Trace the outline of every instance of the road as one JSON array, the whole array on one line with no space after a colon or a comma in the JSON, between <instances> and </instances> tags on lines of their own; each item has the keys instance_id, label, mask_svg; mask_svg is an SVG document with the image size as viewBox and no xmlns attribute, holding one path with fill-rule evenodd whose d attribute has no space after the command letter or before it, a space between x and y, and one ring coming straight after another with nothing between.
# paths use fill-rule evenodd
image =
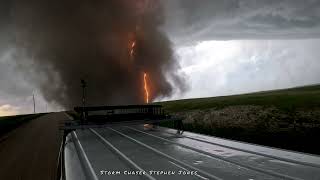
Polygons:
<instances>
[{"instance_id":1,"label":"road","mask_svg":"<svg viewBox=\"0 0 320 180\"><path fill-rule=\"evenodd\" d=\"M260 146L186 132L182 135L175 134L174 130L166 128L159 128L155 130L144 130L142 125L129 126L125 126L85 129L80 129L73 132L68 136L65 154L66 160L66 173L67 179L218 179L241 179L250 180L257 179L291 179L295 180L304 179L313 180L320 179L320 157L312 155ZM193 174L183 175L182 173L193 172ZM145 174L138 174L145 171ZM132 172L136 172L133 176Z\"/></svg>"},{"instance_id":2,"label":"road","mask_svg":"<svg viewBox=\"0 0 320 180\"><path fill-rule=\"evenodd\" d=\"M59 122L66 119L65 113L52 113L40 117L20 126L12 132L10 134L6 139L0 142L0 180L13 180L17 179L28 180L46 180L55 179L56 173L57 160L59 152L61 140L61 133L59 130Z\"/></svg>"}]
</instances>

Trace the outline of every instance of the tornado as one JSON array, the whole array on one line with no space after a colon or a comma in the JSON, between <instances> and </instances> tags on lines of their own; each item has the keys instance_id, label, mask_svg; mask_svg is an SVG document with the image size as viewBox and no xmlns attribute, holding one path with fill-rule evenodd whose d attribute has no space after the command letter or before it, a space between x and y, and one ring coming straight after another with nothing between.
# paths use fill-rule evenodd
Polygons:
<instances>
[{"instance_id":1,"label":"tornado","mask_svg":"<svg viewBox=\"0 0 320 180\"><path fill-rule=\"evenodd\" d=\"M23 64L32 64L32 71L26 71L26 80L33 82L43 95L46 101L56 103L66 108L70 108L81 104L82 92L80 80L84 79L87 83L86 94L87 105L97 105L136 104L145 103L144 75L148 74L148 101L152 101L157 98L169 97L176 92L183 92L186 88L185 78L179 72L180 66L174 55L171 42L161 28L166 21L162 2L158 0L34 0L27 1L20 0L14 0L11 4L12 25L14 33L14 42L16 49L19 68L28 68Z\"/></svg>"}]
</instances>

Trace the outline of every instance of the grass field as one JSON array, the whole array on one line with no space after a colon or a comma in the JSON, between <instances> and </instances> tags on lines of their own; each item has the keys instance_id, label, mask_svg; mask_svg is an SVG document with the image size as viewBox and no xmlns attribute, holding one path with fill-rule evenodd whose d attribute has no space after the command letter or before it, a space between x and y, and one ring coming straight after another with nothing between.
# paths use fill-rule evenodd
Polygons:
<instances>
[{"instance_id":1,"label":"grass field","mask_svg":"<svg viewBox=\"0 0 320 180\"><path fill-rule=\"evenodd\" d=\"M162 102L156 103L163 105L166 111L184 117L184 125L185 130L205 134L254 143L316 154L320 154L320 148L315 144L320 136L320 85L309 86L287 89L259 92L247 94L206 98L190 99ZM161 124L168 127L172 127L172 124Z\"/></svg>"},{"instance_id":2,"label":"grass field","mask_svg":"<svg viewBox=\"0 0 320 180\"><path fill-rule=\"evenodd\" d=\"M10 116L6 116L0 117L0 137L12 130L18 127L18 126L31 120L41 116L44 115L43 113L41 114L30 114L22 115Z\"/></svg>"},{"instance_id":3,"label":"grass field","mask_svg":"<svg viewBox=\"0 0 320 180\"><path fill-rule=\"evenodd\" d=\"M160 102L159 104L164 105L165 109L170 112L178 112L191 110L195 109L222 108L233 105L253 105L270 106L274 106L280 109L288 111L294 110L298 108L308 108L306 109L319 108L320 106L320 85L313 85L315 86L310 86L279 90L259 92L249 94L245 94L229 96L212 97L206 98L189 99L172 101Z\"/></svg>"}]
</instances>

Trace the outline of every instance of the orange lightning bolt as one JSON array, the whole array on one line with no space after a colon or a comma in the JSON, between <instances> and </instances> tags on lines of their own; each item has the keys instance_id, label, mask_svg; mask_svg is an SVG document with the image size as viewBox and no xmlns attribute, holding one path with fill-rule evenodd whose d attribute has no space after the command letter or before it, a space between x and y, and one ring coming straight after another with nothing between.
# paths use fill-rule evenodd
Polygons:
<instances>
[{"instance_id":1,"label":"orange lightning bolt","mask_svg":"<svg viewBox=\"0 0 320 180\"><path fill-rule=\"evenodd\" d=\"M147 77L147 73L144 73L144 86L145 94L145 98L147 105L149 102L149 94L148 90Z\"/></svg>"}]
</instances>

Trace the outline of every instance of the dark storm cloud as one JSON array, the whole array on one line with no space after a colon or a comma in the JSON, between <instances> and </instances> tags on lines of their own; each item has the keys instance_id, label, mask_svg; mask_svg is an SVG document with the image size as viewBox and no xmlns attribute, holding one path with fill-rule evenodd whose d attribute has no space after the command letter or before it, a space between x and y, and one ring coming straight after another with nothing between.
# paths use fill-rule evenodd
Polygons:
<instances>
[{"instance_id":1,"label":"dark storm cloud","mask_svg":"<svg viewBox=\"0 0 320 180\"><path fill-rule=\"evenodd\" d=\"M124 103L139 103L143 101L142 76L143 71L149 72L152 85L152 98L170 96L174 90L184 90L183 80L175 71L180 68L172 54L170 42L180 45L189 42L212 40L253 39L285 39L308 38L320 38L320 0L194 0L151 0L160 3L141 16L141 7L135 3L142 0L63 0L0 0L0 105L5 98L9 104L12 98L30 96L32 90L40 89L47 102L56 102L66 107L80 104L81 91L80 78L85 78L88 82L88 99L91 104ZM139 24L141 31L136 34L137 46L133 63L128 57L128 41L132 40L132 34L137 28L135 24ZM170 84L169 79L173 82L175 87ZM17 99L17 106L22 101Z\"/></svg>"},{"instance_id":2,"label":"dark storm cloud","mask_svg":"<svg viewBox=\"0 0 320 180\"><path fill-rule=\"evenodd\" d=\"M9 99L8 96L12 97L19 96L25 96L32 93L32 89L28 83L24 81L22 74L19 73L19 69L16 68L16 62L11 60L15 58L15 49L11 46L13 46L14 36L13 19L12 15L13 1L9 0L4 0L0 2L0 82L1 86L0 93L0 101L5 99Z\"/></svg>"},{"instance_id":3,"label":"dark storm cloud","mask_svg":"<svg viewBox=\"0 0 320 180\"><path fill-rule=\"evenodd\" d=\"M6 0L4 0L0 2L0 55L8 48L10 41L12 37L11 31L12 25L12 18L11 13L12 1Z\"/></svg>"},{"instance_id":4,"label":"dark storm cloud","mask_svg":"<svg viewBox=\"0 0 320 180\"><path fill-rule=\"evenodd\" d=\"M166 0L166 13L170 18L167 22L165 28L171 38L180 41L192 41L216 39L279 39L312 38L320 38L320 1L316 0L307 0L303 1L299 0L230 0L226 1L218 0L203 0L199 1L191 0Z\"/></svg>"},{"instance_id":5,"label":"dark storm cloud","mask_svg":"<svg viewBox=\"0 0 320 180\"><path fill-rule=\"evenodd\" d=\"M2 17L9 16L11 21L3 24L11 24L11 33L16 47L14 60L18 69L23 72L27 81L34 84L48 102L55 102L65 107L70 107L81 104L81 93L80 78L84 79L88 82L87 95L89 105L132 103L144 103L143 73L147 71L150 90L151 99L164 96L170 96L175 90L179 91L185 88L183 80L176 72L179 67L172 53L170 42L166 35L159 30L165 20L162 11L161 3L157 1L132 0L111 0L107 1L73 0L68 1L58 0L35 0L31 1L15 0L7 5L7 13ZM129 57L130 48L133 41L137 41L133 58ZM170 84L168 79L173 80L174 85ZM7 76L8 81L14 79Z\"/></svg>"}]
</instances>

